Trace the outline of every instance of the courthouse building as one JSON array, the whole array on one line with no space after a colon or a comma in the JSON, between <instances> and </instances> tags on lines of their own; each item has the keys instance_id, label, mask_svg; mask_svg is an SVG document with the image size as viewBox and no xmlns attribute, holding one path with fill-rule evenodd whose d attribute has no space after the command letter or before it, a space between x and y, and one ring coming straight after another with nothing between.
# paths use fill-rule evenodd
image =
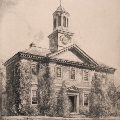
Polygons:
<instances>
[{"instance_id":1,"label":"courthouse building","mask_svg":"<svg viewBox=\"0 0 120 120\"><path fill-rule=\"evenodd\" d=\"M43 78L43 71L47 71L45 70L49 68L49 77L53 80L55 87L55 91L58 92L62 85L62 83L64 80L67 87L67 95L70 101L72 106L70 110L71 113L78 113L79 115L80 109L87 109L89 105L89 100L88 95L90 91L92 78L96 72L97 73L103 75L103 85L108 85L110 81L114 81L114 76L115 68L110 67L104 64L99 63L88 55L80 48L76 44L72 44L74 43L73 39L74 33L70 32L69 29L69 22L70 14L60 5L57 9L53 14L53 32L48 36L49 40L49 49L41 48L43 47L38 47L33 43L30 44L29 49L24 50L17 53L15 55L5 62L7 79L7 101L8 111L11 112L11 109L15 107L20 108L19 101L22 106L27 105L33 106L37 106L38 102L37 94L39 85L38 85L41 78ZM47 64L47 67L45 67L45 64ZM23 71L19 70L22 69Z\"/></svg>"}]
</instances>

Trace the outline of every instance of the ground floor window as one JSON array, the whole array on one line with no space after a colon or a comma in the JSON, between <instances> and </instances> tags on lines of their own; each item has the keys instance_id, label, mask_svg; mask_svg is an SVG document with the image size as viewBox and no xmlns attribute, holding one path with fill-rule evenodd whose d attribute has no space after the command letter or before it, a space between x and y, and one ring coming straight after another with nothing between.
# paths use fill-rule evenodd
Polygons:
<instances>
[{"instance_id":1,"label":"ground floor window","mask_svg":"<svg viewBox=\"0 0 120 120\"><path fill-rule=\"evenodd\" d=\"M88 94L86 93L84 93L84 106L88 106Z\"/></svg>"},{"instance_id":2,"label":"ground floor window","mask_svg":"<svg viewBox=\"0 0 120 120\"><path fill-rule=\"evenodd\" d=\"M37 104L37 90L32 90L32 104Z\"/></svg>"}]
</instances>

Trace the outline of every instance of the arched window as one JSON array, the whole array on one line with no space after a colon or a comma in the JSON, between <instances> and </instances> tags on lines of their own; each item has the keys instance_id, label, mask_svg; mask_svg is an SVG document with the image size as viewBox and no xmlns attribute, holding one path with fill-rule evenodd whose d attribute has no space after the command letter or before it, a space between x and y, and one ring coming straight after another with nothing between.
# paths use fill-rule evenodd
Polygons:
<instances>
[{"instance_id":1,"label":"arched window","mask_svg":"<svg viewBox=\"0 0 120 120\"><path fill-rule=\"evenodd\" d=\"M66 27L66 17L64 15L63 20L63 26Z\"/></svg>"},{"instance_id":2,"label":"arched window","mask_svg":"<svg viewBox=\"0 0 120 120\"><path fill-rule=\"evenodd\" d=\"M58 26L61 26L61 16L58 16Z\"/></svg>"},{"instance_id":3,"label":"arched window","mask_svg":"<svg viewBox=\"0 0 120 120\"><path fill-rule=\"evenodd\" d=\"M54 19L54 28L56 28L56 19Z\"/></svg>"},{"instance_id":4,"label":"arched window","mask_svg":"<svg viewBox=\"0 0 120 120\"><path fill-rule=\"evenodd\" d=\"M67 19L67 28L68 26L68 17Z\"/></svg>"}]
</instances>

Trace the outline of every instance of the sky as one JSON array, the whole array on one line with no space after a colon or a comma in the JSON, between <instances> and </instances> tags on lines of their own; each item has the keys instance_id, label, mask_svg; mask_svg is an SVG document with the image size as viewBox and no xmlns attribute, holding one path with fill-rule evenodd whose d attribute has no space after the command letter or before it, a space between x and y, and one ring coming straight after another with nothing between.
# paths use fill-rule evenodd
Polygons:
<instances>
[{"instance_id":1,"label":"sky","mask_svg":"<svg viewBox=\"0 0 120 120\"><path fill-rule=\"evenodd\" d=\"M62 0L62 6L70 13L70 17L69 30L75 34L73 39L76 44L90 56L94 59L116 68L117 70L115 73L115 84L116 86L120 85L120 77L119 79L120 71L120 0ZM49 48L49 40L47 36L53 32L53 17L52 15L57 8L60 4L60 0L1 0L0 3L0 43L1 41L0 48L0 53L1 57L7 60L11 57L16 53L25 49L29 48L29 44L32 42L36 43L37 46L40 46L45 48Z\"/></svg>"}]
</instances>

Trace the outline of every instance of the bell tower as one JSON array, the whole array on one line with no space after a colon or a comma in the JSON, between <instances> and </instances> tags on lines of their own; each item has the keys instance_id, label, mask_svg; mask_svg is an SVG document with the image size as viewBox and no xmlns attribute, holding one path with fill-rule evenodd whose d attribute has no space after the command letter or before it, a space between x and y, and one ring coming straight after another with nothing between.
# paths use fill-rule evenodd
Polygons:
<instances>
[{"instance_id":1,"label":"bell tower","mask_svg":"<svg viewBox=\"0 0 120 120\"><path fill-rule=\"evenodd\" d=\"M61 6L61 2L60 1L60 5L57 9L53 14L53 32L48 36L49 40L49 48L51 51L52 52L57 52L59 50L71 45L72 43L73 45L73 42L72 37L74 33L69 32L69 20L70 14Z\"/></svg>"}]
</instances>

